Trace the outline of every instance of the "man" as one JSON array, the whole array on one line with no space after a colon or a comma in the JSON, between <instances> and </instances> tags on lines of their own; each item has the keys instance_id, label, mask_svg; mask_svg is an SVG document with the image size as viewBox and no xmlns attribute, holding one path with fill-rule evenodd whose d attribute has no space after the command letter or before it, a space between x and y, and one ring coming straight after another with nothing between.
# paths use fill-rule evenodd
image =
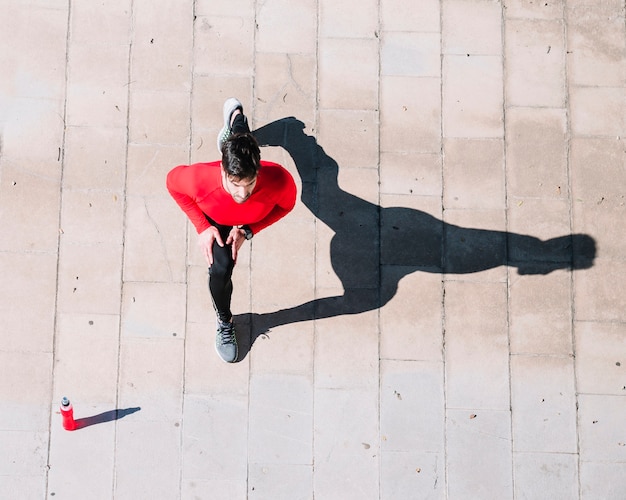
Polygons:
<instances>
[{"instance_id":1,"label":"man","mask_svg":"<svg viewBox=\"0 0 626 500\"><path fill-rule=\"evenodd\" d=\"M224 103L224 125L217 137L218 148L222 154L222 161L179 166L170 171L167 177L167 188L176 202L187 215L198 232L198 243L209 267L208 286L217 318L216 351L224 362L236 362L238 354L234 325L230 307L233 288L231 277L239 250L244 242L286 215L293 209L296 199L296 187L293 179L287 170L277 164L260 160L260 151L256 139L251 135L241 102L232 97Z\"/></svg>"}]
</instances>

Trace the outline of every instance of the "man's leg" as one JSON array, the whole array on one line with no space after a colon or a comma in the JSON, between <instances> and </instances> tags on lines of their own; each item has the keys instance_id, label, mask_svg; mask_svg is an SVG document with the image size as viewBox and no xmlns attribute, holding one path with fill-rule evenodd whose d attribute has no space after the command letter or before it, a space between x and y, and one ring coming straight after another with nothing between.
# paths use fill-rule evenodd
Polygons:
<instances>
[{"instance_id":1,"label":"man's leg","mask_svg":"<svg viewBox=\"0 0 626 500\"><path fill-rule=\"evenodd\" d=\"M232 322L231 301L233 291L232 276L234 265L232 254L232 246L226 244L222 247L215 241L213 247L213 262L208 271L208 284L209 290L217 318L216 350L221 359L228 363L236 361L238 352L234 326ZM227 238L232 227L218 225L214 221L210 221L219 231L224 242Z\"/></svg>"},{"instance_id":2,"label":"man's leg","mask_svg":"<svg viewBox=\"0 0 626 500\"><path fill-rule=\"evenodd\" d=\"M230 98L225 101L223 108L223 116L224 122L222 127L217 136L217 148L221 153L223 144L232 134L249 133L250 131L246 118L243 113L243 106L240 101L235 98Z\"/></svg>"},{"instance_id":3,"label":"man's leg","mask_svg":"<svg viewBox=\"0 0 626 500\"><path fill-rule=\"evenodd\" d=\"M213 243L213 263L209 268L208 275L208 283L209 289L217 317L223 322L231 321L232 315L230 307L233 289L232 280L232 274L234 266L231 245L225 245L222 247L216 242ZM220 234L225 242L229 231L224 234L220 227Z\"/></svg>"},{"instance_id":4,"label":"man's leg","mask_svg":"<svg viewBox=\"0 0 626 500\"><path fill-rule=\"evenodd\" d=\"M233 117L232 125L231 126L232 134L249 133L250 131L247 119L243 113L243 109L242 111L236 113Z\"/></svg>"}]
</instances>

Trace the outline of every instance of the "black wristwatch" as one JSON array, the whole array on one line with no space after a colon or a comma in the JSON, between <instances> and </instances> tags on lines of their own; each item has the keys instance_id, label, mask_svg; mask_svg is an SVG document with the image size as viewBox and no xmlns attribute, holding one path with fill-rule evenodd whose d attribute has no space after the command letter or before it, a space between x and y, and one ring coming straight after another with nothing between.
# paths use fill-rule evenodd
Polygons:
<instances>
[{"instance_id":1,"label":"black wristwatch","mask_svg":"<svg viewBox=\"0 0 626 500\"><path fill-rule=\"evenodd\" d=\"M245 225L240 226L240 228L244 231L246 240L251 240L253 236L253 233L249 226Z\"/></svg>"}]
</instances>

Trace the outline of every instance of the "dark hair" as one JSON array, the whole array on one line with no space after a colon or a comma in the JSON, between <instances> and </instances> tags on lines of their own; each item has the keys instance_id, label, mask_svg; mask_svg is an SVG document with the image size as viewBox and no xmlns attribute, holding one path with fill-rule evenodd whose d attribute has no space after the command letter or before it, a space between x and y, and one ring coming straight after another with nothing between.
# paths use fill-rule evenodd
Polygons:
<instances>
[{"instance_id":1,"label":"dark hair","mask_svg":"<svg viewBox=\"0 0 626 500\"><path fill-rule=\"evenodd\" d=\"M260 150L256 139L250 133L234 134L222 144L222 166L227 174L238 179L250 179L255 177L261 167L260 160Z\"/></svg>"}]
</instances>

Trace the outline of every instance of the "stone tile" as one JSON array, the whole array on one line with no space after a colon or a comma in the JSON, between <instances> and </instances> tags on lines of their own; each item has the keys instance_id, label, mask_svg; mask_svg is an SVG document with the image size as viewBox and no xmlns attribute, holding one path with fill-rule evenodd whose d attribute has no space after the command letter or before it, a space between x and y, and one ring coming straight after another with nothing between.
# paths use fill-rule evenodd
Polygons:
<instances>
[{"instance_id":1,"label":"stone tile","mask_svg":"<svg viewBox=\"0 0 626 500\"><path fill-rule=\"evenodd\" d=\"M316 388L341 389L373 388L377 385L379 362L378 348L377 311L370 311L359 315L343 315L316 321L315 360Z\"/></svg>"},{"instance_id":2,"label":"stone tile","mask_svg":"<svg viewBox=\"0 0 626 500\"><path fill-rule=\"evenodd\" d=\"M57 256L53 254L35 254L0 252L0 274L3 278L3 285L0 289L0 323L5 334L0 337L0 351L13 352L52 352L55 314L56 268Z\"/></svg>"},{"instance_id":3,"label":"stone tile","mask_svg":"<svg viewBox=\"0 0 626 500\"><path fill-rule=\"evenodd\" d=\"M515 488L514 493L517 498L547 498L565 500L579 497L578 486L577 455L573 454L539 453L514 453L513 457L514 463Z\"/></svg>"},{"instance_id":4,"label":"stone tile","mask_svg":"<svg viewBox=\"0 0 626 500\"><path fill-rule=\"evenodd\" d=\"M377 160L371 166L374 168L369 168L345 167L341 164L337 178L337 183L339 188L360 199L355 201L355 204L364 202L368 203L370 207L377 204L379 200L379 174L376 166ZM322 190L321 185L331 184L320 180L318 183L318 192ZM341 206L341 203L337 203L336 206Z\"/></svg>"},{"instance_id":5,"label":"stone tile","mask_svg":"<svg viewBox=\"0 0 626 500\"><path fill-rule=\"evenodd\" d=\"M589 462L581 461L580 466L580 488L581 498L585 500L591 500L595 498L619 498L626 487L626 463Z\"/></svg>"},{"instance_id":6,"label":"stone tile","mask_svg":"<svg viewBox=\"0 0 626 500\"><path fill-rule=\"evenodd\" d=\"M623 87L612 88L606 87L571 87L570 92L571 127L573 136L619 136L623 137L626 131L626 104Z\"/></svg>"},{"instance_id":7,"label":"stone tile","mask_svg":"<svg viewBox=\"0 0 626 500\"><path fill-rule=\"evenodd\" d=\"M187 321L190 323L198 323L206 326L208 322L213 321L215 317L208 288L208 270L206 265L189 265L187 272L187 289L188 289L186 301L187 309ZM239 289L235 286L235 295L239 294ZM213 328L211 323L211 330Z\"/></svg>"},{"instance_id":8,"label":"stone tile","mask_svg":"<svg viewBox=\"0 0 626 500\"><path fill-rule=\"evenodd\" d=\"M313 214L324 223L315 225L315 284L317 288L367 289L377 288L379 281L379 244L380 238L378 206L343 189L338 183L347 184L346 189L354 189L360 179L364 181L357 193L369 197L375 192L377 174L375 170L365 169L361 171L353 170L353 175L342 173L338 180L337 169L320 170L316 185L311 184L312 191L302 198L311 201Z\"/></svg>"},{"instance_id":9,"label":"stone tile","mask_svg":"<svg viewBox=\"0 0 626 500\"><path fill-rule=\"evenodd\" d=\"M252 375L250 383L249 416L248 460L252 463L286 465L311 465L313 461L313 383L312 376L299 376L279 374Z\"/></svg>"},{"instance_id":10,"label":"stone tile","mask_svg":"<svg viewBox=\"0 0 626 500\"><path fill-rule=\"evenodd\" d=\"M501 409L509 408L509 363L506 304L507 297L505 283L488 283L456 282L446 281L445 286L445 333L446 400L448 408Z\"/></svg>"},{"instance_id":11,"label":"stone tile","mask_svg":"<svg viewBox=\"0 0 626 500\"><path fill-rule=\"evenodd\" d=\"M218 498L231 499L245 498L247 494L247 478L237 480L207 480L200 478L183 479L181 483L181 490L180 494L181 498L210 498L214 496Z\"/></svg>"},{"instance_id":12,"label":"stone tile","mask_svg":"<svg viewBox=\"0 0 626 500\"><path fill-rule=\"evenodd\" d=\"M133 2L133 17L131 67L130 78L133 90L190 90L191 84L189 77L192 62L194 38L193 23L193 0L156 2L142 0Z\"/></svg>"},{"instance_id":13,"label":"stone tile","mask_svg":"<svg viewBox=\"0 0 626 500\"><path fill-rule=\"evenodd\" d=\"M620 188L626 180L626 159L623 152L625 140L580 138L572 141L570 158L572 185L573 211L573 222L575 231L588 234L596 240L597 254L601 258L623 259L621 236L626 206L626 197Z\"/></svg>"},{"instance_id":14,"label":"stone tile","mask_svg":"<svg viewBox=\"0 0 626 500\"><path fill-rule=\"evenodd\" d=\"M593 4L582 2L568 3L567 8L568 29L567 30L569 83L574 85L591 86L606 86L623 87L626 83L626 65L624 61L624 55L626 48L626 37L623 19L623 3L618 0L611 0Z\"/></svg>"},{"instance_id":15,"label":"stone tile","mask_svg":"<svg viewBox=\"0 0 626 500\"><path fill-rule=\"evenodd\" d=\"M26 97L50 99L63 98L65 83L65 46L67 34L67 5L62 9L50 9L43 5L37 6L32 5L27 8L21 3L15 2L15 7L9 2L4 5L5 16L0 23L1 39L4 50L2 56L4 78L0 88L8 91L2 93L3 97Z\"/></svg>"},{"instance_id":16,"label":"stone tile","mask_svg":"<svg viewBox=\"0 0 626 500\"><path fill-rule=\"evenodd\" d=\"M55 398L53 404L58 404L63 396L68 397L75 407L75 417L78 418L79 403L108 403L115 404L117 395L119 342L119 315L83 314L59 314L57 322L57 330L55 342L54 385ZM98 363L94 363L94 359L98 359Z\"/></svg>"},{"instance_id":17,"label":"stone tile","mask_svg":"<svg viewBox=\"0 0 626 500\"><path fill-rule=\"evenodd\" d=\"M441 220L441 201L439 197L428 197L389 195L382 195L381 200L382 209L380 213L381 227L381 261L382 265L411 266L416 271L440 272L442 268L442 262L441 257L443 224Z\"/></svg>"},{"instance_id":18,"label":"stone tile","mask_svg":"<svg viewBox=\"0 0 626 500\"><path fill-rule=\"evenodd\" d=\"M126 123L128 106L128 77L129 49L127 45L110 44L104 45L71 43L68 53L68 75L66 121L69 126L125 127Z\"/></svg>"},{"instance_id":19,"label":"stone tile","mask_svg":"<svg viewBox=\"0 0 626 500\"><path fill-rule=\"evenodd\" d=\"M132 337L143 338L179 339L184 337L184 331L186 290L184 284L180 283L134 282L126 282L123 287L122 304L122 336L126 338Z\"/></svg>"},{"instance_id":20,"label":"stone tile","mask_svg":"<svg viewBox=\"0 0 626 500\"><path fill-rule=\"evenodd\" d=\"M238 329L238 341L240 352L240 361L234 364L226 364L220 359L215 351L215 321L207 323L188 323L185 340L185 366L184 379L186 395L210 395L215 397L223 395L236 396L247 396L249 380L249 363L242 359L243 345L247 339L240 339L243 335L243 329Z\"/></svg>"},{"instance_id":21,"label":"stone tile","mask_svg":"<svg viewBox=\"0 0 626 500\"><path fill-rule=\"evenodd\" d=\"M182 339L161 339L157 341L144 339L123 340L120 346L120 367L118 404L125 408L142 408L133 418L133 422L151 422L166 424L174 429L175 423L179 424L181 418L182 402L184 347Z\"/></svg>"},{"instance_id":22,"label":"stone tile","mask_svg":"<svg viewBox=\"0 0 626 500\"><path fill-rule=\"evenodd\" d=\"M469 55L502 55L502 9L499 4L486 0L465 1L461 0L448 0L442 3L443 10L442 15L443 26L442 33L442 53L446 54Z\"/></svg>"},{"instance_id":23,"label":"stone tile","mask_svg":"<svg viewBox=\"0 0 626 500\"><path fill-rule=\"evenodd\" d=\"M331 37L346 38L370 38L378 33L378 3L374 0L353 0L342 2L335 2L331 0L321 0L319 3L319 21L318 36L325 38Z\"/></svg>"},{"instance_id":24,"label":"stone tile","mask_svg":"<svg viewBox=\"0 0 626 500\"><path fill-rule=\"evenodd\" d=\"M506 20L505 44L506 48L506 76L505 81L507 106L525 106L564 107L566 98L565 87L566 82L564 29L562 20Z\"/></svg>"},{"instance_id":25,"label":"stone tile","mask_svg":"<svg viewBox=\"0 0 626 500\"><path fill-rule=\"evenodd\" d=\"M444 224L443 231L444 245L443 249L444 269L447 274L447 279L475 281L502 282L506 280L507 270L504 266L507 262L505 251L507 234L505 230L505 214L503 210L455 209L444 210Z\"/></svg>"},{"instance_id":26,"label":"stone tile","mask_svg":"<svg viewBox=\"0 0 626 500\"><path fill-rule=\"evenodd\" d=\"M44 431L48 429L49 415L49 408L47 404L52 377L52 354L40 352L10 352L0 351L0 359L4 374L0 383L0 397L3 401L0 416L0 431L18 431L23 434L26 441L29 431ZM9 458L16 458L9 453L7 457L7 462L0 462L0 475L11 474L38 474L33 469L28 472L18 470L21 465L9 464ZM4 438L0 436L0 443L5 438L9 441L3 442L3 450L10 449L10 442L16 437L12 434L6 434ZM2 470L6 467L18 468L10 473Z\"/></svg>"},{"instance_id":27,"label":"stone tile","mask_svg":"<svg viewBox=\"0 0 626 500\"><path fill-rule=\"evenodd\" d=\"M414 497L426 499L446 499L445 482L443 478L445 467L445 460L442 453L437 453L406 451L382 452L380 468L381 472L380 487L381 491L380 498L410 498Z\"/></svg>"},{"instance_id":28,"label":"stone tile","mask_svg":"<svg viewBox=\"0 0 626 500\"><path fill-rule=\"evenodd\" d=\"M124 182L126 170L126 146L127 132L125 128L97 127L78 127L72 126L67 128L65 143L65 159L63 171L63 185L65 189L76 190L85 190L96 189L120 192L124 187Z\"/></svg>"},{"instance_id":29,"label":"stone tile","mask_svg":"<svg viewBox=\"0 0 626 500\"><path fill-rule=\"evenodd\" d=\"M381 47L381 75L390 76L425 77L441 77L441 60L440 33L390 32L383 32Z\"/></svg>"},{"instance_id":30,"label":"stone tile","mask_svg":"<svg viewBox=\"0 0 626 500\"><path fill-rule=\"evenodd\" d=\"M169 196L166 186L166 177L170 170L179 165L185 165L189 163L189 146L168 146L148 144L129 144L128 150L126 189L127 196ZM172 199L173 207L178 207Z\"/></svg>"},{"instance_id":31,"label":"stone tile","mask_svg":"<svg viewBox=\"0 0 626 500\"><path fill-rule=\"evenodd\" d=\"M258 294L253 292L252 303L255 310L262 312L291 305L296 305L312 299L314 288L313 278L314 260L313 248L314 236L314 224L289 221L288 217L267 228L254 238L252 245L252 286L252 290L258 290ZM295 239L292 235L299 235ZM285 287L284 283L291 283Z\"/></svg>"},{"instance_id":32,"label":"stone tile","mask_svg":"<svg viewBox=\"0 0 626 500\"><path fill-rule=\"evenodd\" d=\"M331 157L340 165L342 173L344 168L355 167L363 167L376 168L378 161L378 114L374 111L348 110L320 110L317 140L319 144L323 146L325 154Z\"/></svg>"},{"instance_id":33,"label":"stone tile","mask_svg":"<svg viewBox=\"0 0 626 500\"><path fill-rule=\"evenodd\" d=\"M441 80L437 78L426 78L383 76L380 80L380 149L384 152L397 152L408 153L412 152L431 153L439 153L441 149Z\"/></svg>"},{"instance_id":34,"label":"stone tile","mask_svg":"<svg viewBox=\"0 0 626 500\"><path fill-rule=\"evenodd\" d=\"M340 254L331 250L336 233L328 227L324 225L319 225L316 229L316 247L321 250L315 254L315 283L317 288L329 288L341 295L345 287L342 283L340 277L336 274L332 260L335 255L335 260L346 264L346 266L351 264L354 266L354 261L350 262L346 256L350 254L346 250ZM364 279L368 282L378 280L377 274L372 276L370 273L364 273L355 274L353 273L345 273L343 274L355 276L352 281L358 282L362 276L370 276L370 280ZM368 269L372 269L373 263L368 261ZM360 242L366 238L359 238ZM363 283L372 285L371 283Z\"/></svg>"},{"instance_id":35,"label":"stone tile","mask_svg":"<svg viewBox=\"0 0 626 500\"><path fill-rule=\"evenodd\" d=\"M248 398L236 395L214 397L210 396L193 396L185 395L183 421L184 419L182 447L183 455L182 480L209 481L223 489L227 484L234 488L247 481Z\"/></svg>"},{"instance_id":36,"label":"stone tile","mask_svg":"<svg viewBox=\"0 0 626 500\"><path fill-rule=\"evenodd\" d=\"M507 18L519 18L542 19L562 19L564 14L564 8L565 0L556 0L549 2L529 2L526 0L506 0L503 2L505 7L504 12Z\"/></svg>"},{"instance_id":37,"label":"stone tile","mask_svg":"<svg viewBox=\"0 0 626 500\"><path fill-rule=\"evenodd\" d=\"M448 459L447 468L447 493L450 498L466 497L483 498L513 498L513 481L511 467L512 458L510 428L510 413L506 411L492 411L448 410L446 422L447 455Z\"/></svg>"},{"instance_id":38,"label":"stone tile","mask_svg":"<svg viewBox=\"0 0 626 500\"><path fill-rule=\"evenodd\" d=\"M129 141L133 143L148 144L188 145L190 131L190 96L188 92L176 91L132 91L130 99L129 126ZM159 116L160 120L154 120L154 116Z\"/></svg>"},{"instance_id":39,"label":"stone tile","mask_svg":"<svg viewBox=\"0 0 626 500\"><path fill-rule=\"evenodd\" d=\"M250 49L253 45L255 35L253 18L244 17L223 17L219 18L200 16L194 20L194 39L193 43L194 61L193 71L197 74L210 74L243 75L250 76L254 66L254 51ZM233 11L230 15L237 13Z\"/></svg>"},{"instance_id":40,"label":"stone tile","mask_svg":"<svg viewBox=\"0 0 626 500\"><path fill-rule=\"evenodd\" d=\"M576 423L576 389L574 385L574 366L572 357L565 358L542 356L512 356L511 361L511 395L512 417L513 447L515 451L558 453L577 453Z\"/></svg>"},{"instance_id":41,"label":"stone tile","mask_svg":"<svg viewBox=\"0 0 626 500\"><path fill-rule=\"evenodd\" d=\"M379 484L378 467L379 463L378 398L378 388L345 390L327 389L315 389L315 422L314 437L315 441L314 458L315 462L314 489L315 497L328 498L357 499L361 500L378 498Z\"/></svg>"},{"instance_id":42,"label":"stone tile","mask_svg":"<svg viewBox=\"0 0 626 500\"><path fill-rule=\"evenodd\" d=\"M62 241L60 249L58 280L57 305L57 312L74 313L120 314L120 299L122 254L123 248L120 244L104 243L79 245L67 244Z\"/></svg>"},{"instance_id":43,"label":"stone tile","mask_svg":"<svg viewBox=\"0 0 626 500\"><path fill-rule=\"evenodd\" d=\"M575 341L577 353L576 360L577 388L580 393L602 394L620 396L626 395L626 381L624 373L626 369L624 342L625 325L620 323L578 322L575 325Z\"/></svg>"},{"instance_id":44,"label":"stone tile","mask_svg":"<svg viewBox=\"0 0 626 500\"><path fill-rule=\"evenodd\" d=\"M511 354L535 354L568 356L573 353L572 338L571 277L569 271L556 271L548 275L514 275L512 269L509 281L509 329Z\"/></svg>"},{"instance_id":45,"label":"stone tile","mask_svg":"<svg viewBox=\"0 0 626 500\"><path fill-rule=\"evenodd\" d=\"M72 5L70 23L71 43L79 45L88 43L105 45L116 44L130 44L132 0L115 0L104 4L91 5L85 4Z\"/></svg>"},{"instance_id":46,"label":"stone tile","mask_svg":"<svg viewBox=\"0 0 626 500\"><path fill-rule=\"evenodd\" d=\"M295 4L287 0L270 0L258 5L256 15L257 32L255 39L256 52L301 53L315 53L317 38L317 3L313 0L306 0Z\"/></svg>"},{"instance_id":47,"label":"stone tile","mask_svg":"<svg viewBox=\"0 0 626 500\"><path fill-rule=\"evenodd\" d=\"M578 416L578 423L580 458L581 462L594 462L598 461L609 462L626 462L626 445L623 432L623 416L626 411L626 398L617 396L605 395L585 395L581 394L578 398L579 409Z\"/></svg>"},{"instance_id":48,"label":"stone tile","mask_svg":"<svg viewBox=\"0 0 626 500\"><path fill-rule=\"evenodd\" d=\"M0 299L0 317L6 332L10 332L10 335L5 335L0 344L0 350L9 352L40 353L50 352L52 348L54 317L54 255L39 255L0 253L0 267L8 284L1 292ZM39 286L33 289L31 285L39 280Z\"/></svg>"},{"instance_id":49,"label":"stone tile","mask_svg":"<svg viewBox=\"0 0 626 500\"><path fill-rule=\"evenodd\" d=\"M187 247L186 242L186 230L182 213L170 204L167 198L161 196L152 198L142 197L127 197L127 205L125 231L124 280L129 281L183 282L186 278L185 256Z\"/></svg>"},{"instance_id":50,"label":"stone tile","mask_svg":"<svg viewBox=\"0 0 626 500\"><path fill-rule=\"evenodd\" d=\"M624 321L624 311L626 311L626 295L615 290L621 290L622 282L621 277L626 271L626 262L622 261L603 259L596 259L592 268L576 273L574 281L574 295L576 315L575 319L581 321Z\"/></svg>"},{"instance_id":51,"label":"stone tile","mask_svg":"<svg viewBox=\"0 0 626 500\"><path fill-rule=\"evenodd\" d=\"M500 57L492 56L473 56L469 57L465 56L444 56L443 61L443 137L503 137L503 123L502 66Z\"/></svg>"},{"instance_id":52,"label":"stone tile","mask_svg":"<svg viewBox=\"0 0 626 500\"><path fill-rule=\"evenodd\" d=\"M136 422L123 421L123 425L119 425L116 433L115 456L115 469L116 473L113 497L126 496L137 498L145 496L152 498L166 497L175 498L180 495L180 472L182 461L182 454L180 446L181 438L181 431L178 422L160 421Z\"/></svg>"},{"instance_id":53,"label":"stone tile","mask_svg":"<svg viewBox=\"0 0 626 500\"><path fill-rule=\"evenodd\" d=\"M382 0L380 3L380 16L382 28L387 31L405 31L428 32L436 32L440 31L440 2L436 0L424 0L411 6L410 10L402 0Z\"/></svg>"},{"instance_id":54,"label":"stone tile","mask_svg":"<svg viewBox=\"0 0 626 500\"><path fill-rule=\"evenodd\" d=\"M0 432L0 441L3 452L0 457L0 478L7 477L44 477L46 472L49 434L43 431L42 432L6 430L3 428Z\"/></svg>"},{"instance_id":55,"label":"stone tile","mask_svg":"<svg viewBox=\"0 0 626 500\"><path fill-rule=\"evenodd\" d=\"M253 318L252 342L253 341L252 369L256 375L275 374L287 375L288 374L309 375L313 373L313 360L315 348L314 325L313 321L308 321L289 323L289 316L285 314L285 324L273 327L266 333L255 339L257 333L256 324L263 325L267 321L272 321L273 317L281 314L270 314L266 316L261 314L261 318ZM308 308L313 317L313 307Z\"/></svg>"},{"instance_id":56,"label":"stone tile","mask_svg":"<svg viewBox=\"0 0 626 500\"><path fill-rule=\"evenodd\" d=\"M436 453L442 455L444 451L444 406L444 376L442 362L381 361L380 429L381 435L381 448L384 453L391 451Z\"/></svg>"},{"instance_id":57,"label":"stone tile","mask_svg":"<svg viewBox=\"0 0 626 500\"><path fill-rule=\"evenodd\" d=\"M196 0L195 5L195 11L197 16L207 16L211 15L218 16L228 16L233 14L233 12L242 17L253 17L255 13L255 0L233 0L227 3L215 2L212 0Z\"/></svg>"},{"instance_id":58,"label":"stone tile","mask_svg":"<svg viewBox=\"0 0 626 500\"><path fill-rule=\"evenodd\" d=\"M62 245L96 245L100 244L121 245L123 240L122 225L124 213L124 200L122 192L109 192L90 190L85 191L69 190L63 190L61 215Z\"/></svg>"},{"instance_id":59,"label":"stone tile","mask_svg":"<svg viewBox=\"0 0 626 500\"><path fill-rule=\"evenodd\" d=\"M249 484L247 498L252 499L261 499L270 498L278 500L313 500L313 490L312 486L313 468L311 465L290 464L251 464L248 480Z\"/></svg>"},{"instance_id":60,"label":"stone tile","mask_svg":"<svg viewBox=\"0 0 626 500\"><path fill-rule=\"evenodd\" d=\"M255 58L254 89L256 100L253 107L253 114L249 106L244 108L253 120L255 128L262 123L286 117L293 116L310 126L315 123L316 78L317 60L312 54L266 53L256 53Z\"/></svg>"},{"instance_id":61,"label":"stone tile","mask_svg":"<svg viewBox=\"0 0 626 500\"><path fill-rule=\"evenodd\" d=\"M114 486L115 454L115 440L116 426L111 422L103 423L68 432L61 427L61 417L59 416L53 420L54 426L51 432L51 441L49 462L50 470L48 477L48 486L49 496L54 496L74 498L88 498L92 497L105 498L110 496ZM106 411L104 406L90 407L92 414L98 414L102 411ZM75 409L75 419L78 420L78 413L81 409L80 403ZM111 410L110 405L105 408Z\"/></svg>"},{"instance_id":62,"label":"stone tile","mask_svg":"<svg viewBox=\"0 0 626 500\"><path fill-rule=\"evenodd\" d=\"M380 193L385 194L394 194L430 196L441 196L442 188L442 160L440 154L415 154L399 152L382 152L380 156Z\"/></svg>"},{"instance_id":63,"label":"stone tile","mask_svg":"<svg viewBox=\"0 0 626 500\"><path fill-rule=\"evenodd\" d=\"M24 500L37 500L46 497L46 477L42 471L42 475L32 476L0 476L0 491L12 498L20 498Z\"/></svg>"},{"instance_id":64,"label":"stone tile","mask_svg":"<svg viewBox=\"0 0 626 500\"><path fill-rule=\"evenodd\" d=\"M319 39L319 74L318 78L319 86L319 109L349 109L372 110L378 109L378 44L376 39L332 39Z\"/></svg>"},{"instance_id":65,"label":"stone tile","mask_svg":"<svg viewBox=\"0 0 626 500\"><path fill-rule=\"evenodd\" d=\"M443 340L442 321L443 291L442 280L440 273L428 273L416 272L412 267L396 266L383 266L381 288L383 296L392 296L391 300L380 308L380 359L427 361L442 361Z\"/></svg>"},{"instance_id":66,"label":"stone tile","mask_svg":"<svg viewBox=\"0 0 626 500\"><path fill-rule=\"evenodd\" d=\"M504 144L501 139L482 140L478 139L445 139L444 144L443 181L443 201L446 208L466 208L493 209L504 208L505 200Z\"/></svg>"},{"instance_id":67,"label":"stone tile","mask_svg":"<svg viewBox=\"0 0 626 500\"><path fill-rule=\"evenodd\" d=\"M510 207L508 212L509 238L508 258L510 262L515 263L528 261L541 262L561 262L564 267L570 267L572 258L572 242L571 238L569 204L566 199L550 199L522 198L509 197L508 201ZM517 273L525 273L524 269L520 268Z\"/></svg>"},{"instance_id":68,"label":"stone tile","mask_svg":"<svg viewBox=\"0 0 626 500\"><path fill-rule=\"evenodd\" d=\"M564 198L567 194L567 160L566 137L567 120L565 109L529 108L508 108L506 115L507 136L506 141L507 189L510 196L524 197L539 196L547 198Z\"/></svg>"},{"instance_id":69,"label":"stone tile","mask_svg":"<svg viewBox=\"0 0 626 500\"><path fill-rule=\"evenodd\" d=\"M250 113L253 108L252 85L252 80L250 76L201 75L194 75L194 90L191 97L191 118L193 137L193 141L191 153L191 163L212 161L219 158L219 152L216 145L216 137L223 124L223 104L228 97L236 96L242 102L245 114L250 118Z\"/></svg>"},{"instance_id":70,"label":"stone tile","mask_svg":"<svg viewBox=\"0 0 626 500\"><path fill-rule=\"evenodd\" d=\"M6 103L7 111L3 111L2 152L3 159L15 161L21 164L30 163L43 163L47 172L51 172L51 166L56 165L54 177L59 178L61 166L60 160L63 143L63 123L62 119L64 106L62 99L48 99L13 97Z\"/></svg>"}]
</instances>

